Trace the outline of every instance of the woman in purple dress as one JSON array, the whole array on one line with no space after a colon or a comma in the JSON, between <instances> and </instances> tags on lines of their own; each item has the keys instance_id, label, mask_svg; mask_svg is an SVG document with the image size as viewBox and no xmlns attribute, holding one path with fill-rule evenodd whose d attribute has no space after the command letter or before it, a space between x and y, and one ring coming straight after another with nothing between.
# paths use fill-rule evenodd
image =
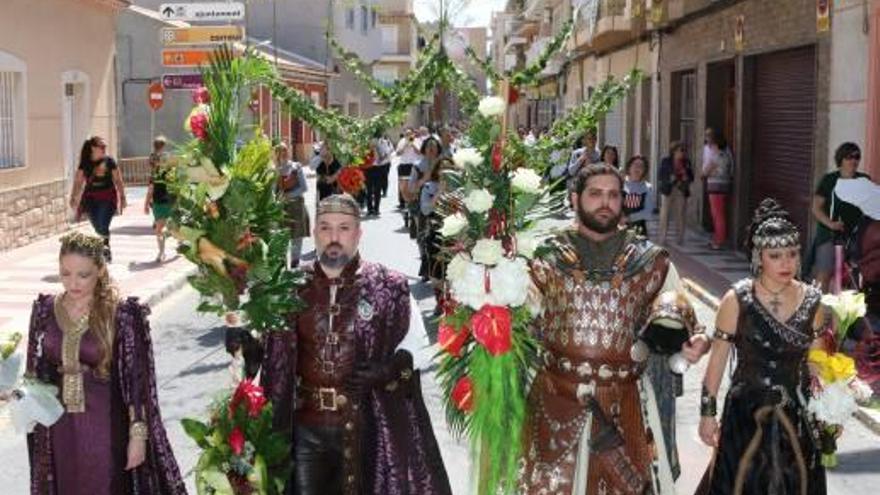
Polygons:
<instances>
[{"instance_id":1,"label":"woman in purple dress","mask_svg":"<svg viewBox=\"0 0 880 495\"><path fill-rule=\"evenodd\" d=\"M60 277L65 290L58 296L40 295L34 303L29 332L27 372L31 377L58 386L65 414L49 428L38 425L28 437L32 495L182 494L186 492L159 413L147 309L133 298L121 300L108 275L102 239L77 233L63 237L60 255Z\"/></svg>"}]
</instances>

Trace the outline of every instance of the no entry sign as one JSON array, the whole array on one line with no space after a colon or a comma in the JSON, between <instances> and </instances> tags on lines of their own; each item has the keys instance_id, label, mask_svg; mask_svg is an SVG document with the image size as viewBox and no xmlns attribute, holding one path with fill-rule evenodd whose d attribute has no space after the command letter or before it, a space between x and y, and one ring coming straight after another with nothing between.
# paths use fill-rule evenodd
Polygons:
<instances>
[{"instance_id":1,"label":"no entry sign","mask_svg":"<svg viewBox=\"0 0 880 495\"><path fill-rule=\"evenodd\" d=\"M164 89L161 83L152 83L149 87L147 92L148 100L148 104L153 111L155 111L161 108L164 102Z\"/></svg>"}]
</instances>

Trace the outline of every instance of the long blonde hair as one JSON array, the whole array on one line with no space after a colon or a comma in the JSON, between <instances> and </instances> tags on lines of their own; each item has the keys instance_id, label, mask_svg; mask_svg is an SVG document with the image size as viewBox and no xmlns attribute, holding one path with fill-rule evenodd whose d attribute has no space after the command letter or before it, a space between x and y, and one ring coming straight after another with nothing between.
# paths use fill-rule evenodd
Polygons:
<instances>
[{"instance_id":1,"label":"long blonde hair","mask_svg":"<svg viewBox=\"0 0 880 495\"><path fill-rule=\"evenodd\" d=\"M98 269L97 282L94 290L92 304L89 316L89 329L95 337L98 342L101 355L97 371L103 376L109 376L112 365L114 340L115 336L115 314L119 299L118 290L110 277L104 255L104 243L102 238L91 236L77 232L64 236L61 240L61 248L59 258L71 254L75 254L88 258L94 262Z\"/></svg>"}]
</instances>

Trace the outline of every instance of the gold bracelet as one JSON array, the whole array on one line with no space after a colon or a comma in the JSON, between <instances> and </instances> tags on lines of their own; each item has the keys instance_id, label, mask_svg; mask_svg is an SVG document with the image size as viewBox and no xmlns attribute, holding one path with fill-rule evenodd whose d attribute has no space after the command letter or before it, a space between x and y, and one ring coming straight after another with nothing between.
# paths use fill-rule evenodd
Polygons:
<instances>
[{"instance_id":1,"label":"gold bracelet","mask_svg":"<svg viewBox=\"0 0 880 495\"><path fill-rule=\"evenodd\" d=\"M140 421L138 422L131 423L129 430L129 435L130 439L142 440L146 441L148 438L148 431L147 426L145 422Z\"/></svg>"}]
</instances>

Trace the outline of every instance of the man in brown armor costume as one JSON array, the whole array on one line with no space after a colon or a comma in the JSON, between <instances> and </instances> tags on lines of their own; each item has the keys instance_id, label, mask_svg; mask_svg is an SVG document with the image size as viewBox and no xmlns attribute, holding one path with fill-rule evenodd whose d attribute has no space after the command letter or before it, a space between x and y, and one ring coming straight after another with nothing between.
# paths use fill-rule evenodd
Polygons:
<instances>
[{"instance_id":1,"label":"man in brown armor costume","mask_svg":"<svg viewBox=\"0 0 880 495\"><path fill-rule=\"evenodd\" d=\"M533 276L543 299L544 313L537 325L545 350L544 365L535 378L529 397L524 466L521 476L521 492L530 495L617 495L674 493L673 470L674 447L666 444L674 439L674 405L676 380L668 365L668 356L652 353L644 340L673 341L685 359L695 363L708 349L708 339L697 333L693 311L684 297L668 297L667 291L680 291L680 281L667 253L631 231L620 230L623 179L617 170L607 165L593 164L580 170L571 197L577 216L577 226L553 239L557 255L533 264ZM651 308L661 295L674 303L663 312L663 321L679 327L678 331L646 326L655 319Z\"/></svg>"},{"instance_id":2,"label":"man in brown armor costume","mask_svg":"<svg viewBox=\"0 0 880 495\"><path fill-rule=\"evenodd\" d=\"M298 294L307 303L307 309L291 317L292 330L273 333L268 337L261 379L275 408L276 428L292 434L294 471L288 489L295 495L413 494L444 495L451 493L447 477L420 390L418 370L413 370L413 354L399 347L409 329L410 297L407 278L380 265L362 260L357 253L361 233L359 204L349 195L333 195L318 204L314 232L318 261L305 269L310 279Z\"/></svg>"}]
</instances>

